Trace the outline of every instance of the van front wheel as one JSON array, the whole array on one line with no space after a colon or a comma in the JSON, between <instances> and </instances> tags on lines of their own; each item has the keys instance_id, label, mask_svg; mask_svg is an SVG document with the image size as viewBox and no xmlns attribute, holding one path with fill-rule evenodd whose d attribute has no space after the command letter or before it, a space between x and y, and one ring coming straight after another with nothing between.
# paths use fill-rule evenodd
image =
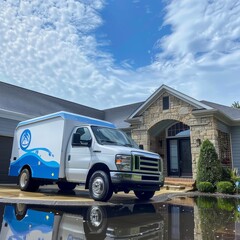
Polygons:
<instances>
[{"instance_id":1,"label":"van front wheel","mask_svg":"<svg viewBox=\"0 0 240 240\"><path fill-rule=\"evenodd\" d=\"M35 181L32 179L30 171L26 168L24 168L21 172L19 178L19 182L20 190L23 191L37 191L39 187L39 184Z\"/></svg>"},{"instance_id":2,"label":"van front wheel","mask_svg":"<svg viewBox=\"0 0 240 240\"><path fill-rule=\"evenodd\" d=\"M108 174L103 171L98 171L94 172L90 179L89 184L89 191L91 198L95 200L96 201L107 201L112 197L113 191L111 183Z\"/></svg>"}]
</instances>

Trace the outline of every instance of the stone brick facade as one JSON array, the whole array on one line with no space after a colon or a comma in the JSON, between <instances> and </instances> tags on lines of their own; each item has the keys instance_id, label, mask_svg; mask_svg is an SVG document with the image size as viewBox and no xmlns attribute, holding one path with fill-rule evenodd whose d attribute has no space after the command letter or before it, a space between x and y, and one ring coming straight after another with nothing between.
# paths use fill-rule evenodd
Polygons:
<instances>
[{"instance_id":1,"label":"stone brick facade","mask_svg":"<svg viewBox=\"0 0 240 240\"><path fill-rule=\"evenodd\" d=\"M219 154L219 132L217 128L218 124L218 120L212 115L202 115L200 116L195 114L196 107L185 101L181 99L176 96L172 95L167 92L164 92L140 115L140 121L137 123L132 123L132 137L138 144L142 144L146 150L150 150L159 153L163 158L165 175L167 175L167 166L166 133L166 129L172 124L177 122L181 122L189 126L190 128L191 153L192 157L192 174L194 179L196 179L196 175L197 165L198 160L200 151L200 144L203 140L208 139L213 143L216 149ZM163 100L162 100L164 96L169 96L170 106L168 110L163 110ZM156 135L156 131L160 132Z\"/></svg>"}]
</instances>

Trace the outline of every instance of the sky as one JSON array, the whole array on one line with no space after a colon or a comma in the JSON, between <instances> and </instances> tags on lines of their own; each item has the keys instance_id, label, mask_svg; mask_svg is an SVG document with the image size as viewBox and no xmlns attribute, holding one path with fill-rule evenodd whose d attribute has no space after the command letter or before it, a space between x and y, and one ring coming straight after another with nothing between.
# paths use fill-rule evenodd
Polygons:
<instances>
[{"instance_id":1,"label":"sky","mask_svg":"<svg viewBox=\"0 0 240 240\"><path fill-rule=\"evenodd\" d=\"M0 81L12 84L95 108L104 109L144 101L163 84L173 88L198 100L206 100L230 106L235 101L240 101L240 0L203 0L199 1L187 0L172 1L168 0L0 0Z\"/></svg>"}]
</instances>

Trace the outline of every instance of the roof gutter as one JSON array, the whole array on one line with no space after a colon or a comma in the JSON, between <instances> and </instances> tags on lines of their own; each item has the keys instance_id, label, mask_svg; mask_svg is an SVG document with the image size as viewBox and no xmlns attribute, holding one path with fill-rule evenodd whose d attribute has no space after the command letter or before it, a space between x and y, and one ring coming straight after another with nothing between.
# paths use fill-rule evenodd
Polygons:
<instances>
[{"instance_id":1,"label":"roof gutter","mask_svg":"<svg viewBox=\"0 0 240 240\"><path fill-rule=\"evenodd\" d=\"M142 121L142 117L136 117L134 118L129 118L123 121L130 123L131 124L140 124Z\"/></svg>"},{"instance_id":2,"label":"roof gutter","mask_svg":"<svg viewBox=\"0 0 240 240\"><path fill-rule=\"evenodd\" d=\"M211 115L215 114L219 112L220 111L216 109L212 109L206 110L208 109L200 109L202 110L195 109L197 110L193 110L192 113L192 114L197 116L202 115Z\"/></svg>"},{"instance_id":3,"label":"roof gutter","mask_svg":"<svg viewBox=\"0 0 240 240\"><path fill-rule=\"evenodd\" d=\"M3 109L0 109L0 117L3 118L19 121L23 121L28 119L36 117L37 116L29 115L25 114L11 111Z\"/></svg>"}]
</instances>

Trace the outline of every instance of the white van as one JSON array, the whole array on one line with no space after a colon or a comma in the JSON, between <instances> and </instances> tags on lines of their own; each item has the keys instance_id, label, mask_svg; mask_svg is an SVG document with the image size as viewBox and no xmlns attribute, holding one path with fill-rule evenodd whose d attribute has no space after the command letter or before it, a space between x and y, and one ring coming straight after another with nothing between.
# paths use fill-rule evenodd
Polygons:
<instances>
[{"instance_id":1,"label":"white van","mask_svg":"<svg viewBox=\"0 0 240 240\"><path fill-rule=\"evenodd\" d=\"M156 190L163 186L162 161L158 154L140 150L133 140L123 132L117 129L112 123L66 112L58 112L56 113L20 122L17 127L15 133L9 171L9 176L19 176L19 185L21 190L26 191L36 191L40 185L57 183L58 187L62 190L73 190L79 184L84 184L86 189L89 189L90 195L94 200L103 201L109 200L114 192L124 191L127 194L131 189L139 199L150 199L154 194Z\"/></svg>"}]
</instances>

